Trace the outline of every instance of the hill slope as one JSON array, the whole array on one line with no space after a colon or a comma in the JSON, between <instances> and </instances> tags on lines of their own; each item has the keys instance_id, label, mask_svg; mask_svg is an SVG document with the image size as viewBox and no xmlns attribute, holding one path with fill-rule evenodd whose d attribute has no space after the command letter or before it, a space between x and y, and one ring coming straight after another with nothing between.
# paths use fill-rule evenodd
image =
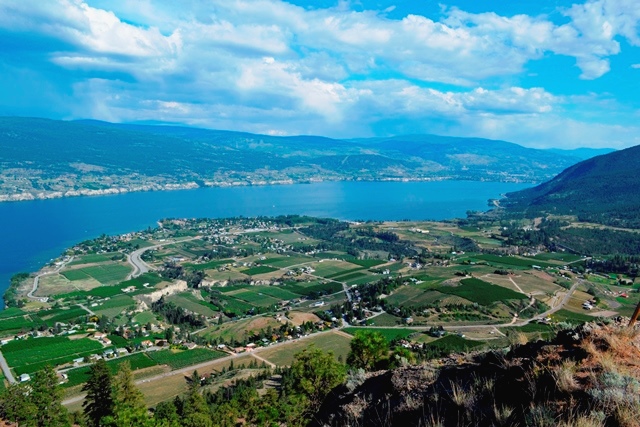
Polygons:
<instances>
[{"instance_id":1,"label":"hill slope","mask_svg":"<svg viewBox=\"0 0 640 427\"><path fill-rule=\"evenodd\" d=\"M545 213L576 215L582 220L624 227L640 228L640 174L640 145L586 160L570 167L549 181L532 188L509 194L503 204L511 212L522 212L529 216L534 216Z\"/></svg>"},{"instance_id":2,"label":"hill slope","mask_svg":"<svg viewBox=\"0 0 640 427\"><path fill-rule=\"evenodd\" d=\"M236 185L301 182L319 180L416 180L449 179L537 182L550 178L563 169L579 161L578 157L525 148L512 143L473 138L458 138L429 135L351 140L339 140L314 136L279 137L238 132L212 130L175 126L159 126L132 124L115 124L88 120L72 122L30 118L0 117L0 201L55 197L95 193L195 187L215 185Z\"/></svg>"}]
</instances>

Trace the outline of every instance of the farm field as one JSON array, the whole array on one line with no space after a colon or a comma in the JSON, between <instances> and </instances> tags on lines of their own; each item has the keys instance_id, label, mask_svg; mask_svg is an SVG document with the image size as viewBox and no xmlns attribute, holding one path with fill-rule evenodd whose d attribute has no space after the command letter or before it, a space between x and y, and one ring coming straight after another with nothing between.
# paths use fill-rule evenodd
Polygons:
<instances>
[{"instance_id":1,"label":"farm field","mask_svg":"<svg viewBox=\"0 0 640 427\"><path fill-rule=\"evenodd\" d=\"M221 260L216 260L210 261L203 263L197 264L189 263L185 263L184 266L192 269L196 271L201 271L213 269L217 268L224 265L231 264L235 261L232 259L223 259Z\"/></svg>"},{"instance_id":2,"label":"farm field","mask_svg":"<svg viewBox=\"0 0 640 427\"><path fill-rule=\"evenodd\" d=\"M119 295L105 301L101 303L96 307L90 307L97 315L104 315L108 317L114 317L121 313L122 311L135 305L133 298L127 295Z\"/></svg>"},{"instance_id":3,"label":"farm field","mask_svg":"<svg viewBox=\"0 0 640 427\"><path fill-rule=\"evenodd\" d=\"M92 278L101 283L109 285L118 283L126 279L126 276L131 272L131 268L128 264L118 263L104 263L99 265L62 271L61 274L71 281L84 280L90 278Z\"/></svg>"},{"instance_id":4,"label":"farm field","mask_svg":"<svg viewBox=\"0 0 640 427\"><path fill-rule=\"evenodd\" d=\"M101 353L104 347L99 342L87 338L75 339L73 340L67 337L45 337L20 340L14 340L2 346L1 350L7 362L17 375L24 373L32 373L43 368L46 364L57 365L69 362L76 358L92 354Z\"/></svg>"},{"instance_id":5,"label":"farm field","mask_svg":"<svg viewBox=\"0 0 640 427\"><path fill-rule=\"evenodd\" d=\"M204 301L198 300L193 294L186 292L188 293L184 293L172 295L167 298L167 301L172 302L178 306L186 309L195 313L210 317L217 315L217 312Z\"/></svg>"},{"instance_id":6,"label":"farm field","mask_svg":"<svg viewBox=\"0 0 640 427\"><path fill-rule=\"evenodd\" d=\"M85 264L102 263L112 261L112 257L117 256L122 256L121 252L108 252L110 253L94 254L89 254L79 255L75 256L73 260L67 264L68 267Z\"/></svg>"},{"instance_id":7,"label":"farm field","mask_svg":"<svg viewBox=\"0 0 640 427\"><path fill-rule=\"evenodd\" d=\"M135 371L157 365L157 363L148 356L147 353L136 353L131 355L109 360L106 363L112 374L115 374L122 363L129 362L132 371ZM90 365L72 369L67 371L68 381L62 384L64 388L70 388L84 383L87 379L90 369Z\"/></svg>"},{"instance_id":8,"label":"farm field","mask_svg":"<svg viewBox=\"0 0 640 427\"><path fill-rule=\"evenodd\" d=\"M460 280L460 286L441 286L436 289L440 292L455 295L464 298L482 305L489 305L496 302L512 299L527 299L526 295L514 291L500 286L491 284L482 280L474 278Z\"/></svg>"},{"instance_id":9,"label":"farm field","mask_svg":"<svg viewBox=\"0 0 640 427\"><path fill-rule=\"evenodd\" d=\"M431 342L426 346L446 353L470 351L475 348L483 346L485 343L481 341L469 340L456 335L451 334Z\"/></svg>"},{"instance_id":10,"label":"farm field","mask_svg":"<svg viewBox=\"0 0 640 427\"><path fill-rule=\"evenodd\" d=\"M385 312L385 313L381 314L369 319L367 319L367 323L372 326L396 326L401 324L402 320L400 317L394 316Z\"/></svg>"},{"instance_id":11,"label":"farm field","mask_svg":"<svg viewBox=\"0 0 640 427\"><path fill-rule=\"evenodd\" d=\"M261 266L254 267L243 270L242 269L242 273L247 275L250 276L264 274L280 270L277 268L272 267L264 265L263 265Z\"/></svg>"},{"instance_id":12,"label":"farm field","mask_svg":"<svg viewBox=\"0 0 640 427\"><path fill-rule=\"evenodd\" d=\"M268 316L259 316L248 319L227 322L221 325L213 325L197 334L210 339L221 338L226 341L230 341L235 338L235 339L242 340L245 335L250 335L257 334L261 329L265 330L270 326L274 329L278 328L283 324L272 317L274 316Z\"/></svg>"},{"instance_id":13,"label":"farm field","mask_svg":"<svg viewBox=\"0 0 640 427\"><path fill-rule=\"evenodd\" d=\"M295 354L313 345L317 348L333 352L336 359L341 356L344 361L349 353L351 339L345 334L332 331L309 336L311 337L298 340L285 345L281 345L272 349L261 350L258 354L263 358L279 366L289 366L292 362Z\"/></svg>"},{"instance_id":14,"label":"farm field","mask_svg":"<svg viewBox=\"0 0 640 427\"><path fill-rule=\"evenodd\" d=\"M157 364L165 364L169 366L173 369L178 369L227 356L227 354L222 352L201 348L197 348L192 350L163 350L151 352L148 353L149 357Z\"/></svg>"},{"instance_id":15,"label":"farm field","mask_svg":"<svg viewBox=\"0 0 640 427\"><path fill-rule=\"evenodd\" d=\"M259 261L258 263L278 268L287 268L291 266L313 262L314 260L313 258L304 256L296 255L291 256L278 256Z\"/></svg>"},{"instance_id":16,"label":"farm field","mask_svg":"<svg viewBox=\"0 0 640 427\"><path fill-rule=\"evenodd\" d=\"M563 265L563 262L554 263L546 261L535 259L510 256L502 256L487 254L480 255L475 255L470 258L486 261L490 263L497 264L508 265L506 266L525 268L532 268L534 265L542 267L557 267Z\"/></svg>"}]
</instances>

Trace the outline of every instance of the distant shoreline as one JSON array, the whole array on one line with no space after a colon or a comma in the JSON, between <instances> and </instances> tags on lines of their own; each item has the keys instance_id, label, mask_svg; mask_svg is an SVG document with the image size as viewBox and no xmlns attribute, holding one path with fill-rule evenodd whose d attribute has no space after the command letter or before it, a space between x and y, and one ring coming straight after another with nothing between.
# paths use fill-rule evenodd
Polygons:
<instances>
[{"instance_id":1,"label":"distant shoreline","mask_svg":"<svg viewBox=\"0 0 640 427\"><path fill-rule=\"evenodd\" d=\"M314 179L292 180L259 181L251 182L244 181L226 182L207 182L203 185L193 182L179 184L151 185L141 185L130 188L124 187L115 187L97 190L88 189L44 192L32 192L8 195L0 193L0 203L7 202L18 202L78 197L86 197L145 192L188 190L203 188L212 188L266 186L306 184L312 184L326 182L423 182L458 181L516 183L536 183L531 181L514 179L507 180L467 179L459 177L435 177L413 178L402 177L402 178L362 179Z\"/></svg>"}]
</instances>

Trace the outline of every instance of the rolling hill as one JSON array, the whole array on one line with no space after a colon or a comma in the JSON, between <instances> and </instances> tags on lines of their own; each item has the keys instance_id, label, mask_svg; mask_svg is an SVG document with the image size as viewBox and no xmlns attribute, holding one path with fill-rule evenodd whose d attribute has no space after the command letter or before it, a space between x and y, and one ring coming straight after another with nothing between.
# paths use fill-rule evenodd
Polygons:
<instances>
[{"instance_id":1,"label":"rolling hill","mask_svg":"<svg viewBox=\"0 0 640 427\"><path fill-rule=\"evenodd\" d=\"M565 215L575 215L581 220L622 227L640 228L640 177L637 172L640 168L640 145L630 148L591 158L570 167L552 179L535 187L509 194L502 204L510 211L523 213L530 217L545 213Z\"/></svg>"},{"instance_id":2,"label":"rolling hill","mask_svg":"<svg viewBox=\"0 0 640 427\"><path fill-rule=\"evenodd\" d=\"M15 117L0 117L0 200L20 200L115 192L153 190L221 185L245 185L286 183L328 180L434 180L449 179L520 182L541 182L580 160L578 156L526 148L512 143L475 138L460 138L429 135L343 140L314 136L298 136L284 137L166 125L117 124L89 120L68 121Z\"/></svg>"}]
</instances>

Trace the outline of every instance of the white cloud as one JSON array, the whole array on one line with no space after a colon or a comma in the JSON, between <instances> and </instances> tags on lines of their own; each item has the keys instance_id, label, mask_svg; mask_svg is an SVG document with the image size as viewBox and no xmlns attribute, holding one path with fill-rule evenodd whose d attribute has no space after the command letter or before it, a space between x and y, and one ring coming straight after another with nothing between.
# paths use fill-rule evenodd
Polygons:
<instances>
[{"instance_id":1,"label":"white cloud","mask_svg":"<svg viewBox=\"0 0 640 427\"><path fill-rule=\"evenodd\" d=\"M443 8L441 21L413 14L394 20L387 15L393 10L354 12L346 1L333 8L305 9L279 0L185 0L180 2L105 0L0 1L0 27L14 33L42 37L51 48L41 58L69 73L74 99L69 108L68 117L93 117L114 121L151 119L257 132L314 133L335 136L359 136L376 133L431 132L471 134L508 139L534 144L546 133L557 132L547 139L563 143L555 134L579 139L581 122L563 117L568 99L555 96L542 87L524 88L519 80L528 63L554 54L574 58L583 79L595 79L611 71L610 57L621 52L620 40L639 46L640 1L634 0L591 0L561 11L567 21L558 25L545 16L501 16L495 13L469 13L456 8ZM593 130L594 142L608 130L622 138L627 132L608 125L589 124L582 127Z\"/></svg>"}]
</instances>

